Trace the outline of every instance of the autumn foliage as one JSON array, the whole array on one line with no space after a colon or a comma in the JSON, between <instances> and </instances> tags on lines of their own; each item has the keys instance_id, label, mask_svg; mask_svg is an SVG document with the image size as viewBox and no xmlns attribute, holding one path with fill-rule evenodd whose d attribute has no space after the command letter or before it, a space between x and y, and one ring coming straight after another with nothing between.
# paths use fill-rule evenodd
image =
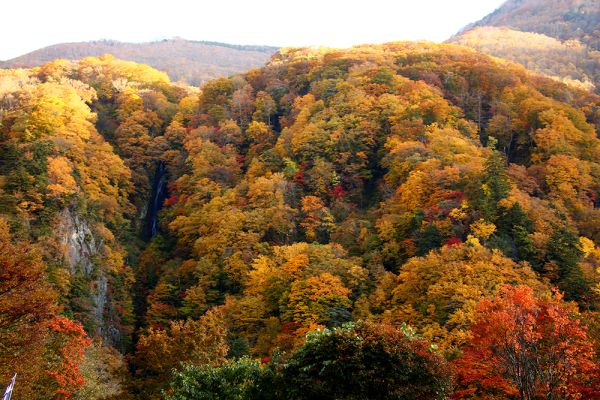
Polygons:
<instances>
[{"instance_id":1,"label":"autumn foliage","mask_svg":"<svg viewBox=\"0 0 600 400\"><path fill-rule=\"evenodd\" d=\"M160 398L172 379L187 385L187 372L233 396L248 392L243 379L285 377L283 390L293 398L368 397L371 391L381 398L437 397L450 393L451 373L443 359L456 360L459 383L457 396L477 398L594 397L598 339L597 317L600 306L600 139L600 98L582 89L526 72L523 67L455 45L400 42L340 49L293 48L280 50L265 67L193 88L171 83L165 73L108 55L75 61L57 60L32 70L0 70L0 371L4 377L17 368L25 398L37 390L58 398Z\"/></svg>"},{"instance_id":2,"label":"autumn foliage","mask_svg":"<svg viewBox=\"0 0 600 400\"><path fill-rule=\"evenodd\" d=\"M64 317L58 317L49 322L50 336L51 334L50 347L55 353L50 362L51 369L46 373L51 376L52 384L55 388L53 394L55 399L71 399L86 383L80 369L80 364L82 363L86 348L90 346L91 342L87 335L80 324Z\"/></svg>"},{"instance_id":3,"label":"autumn foliage","mask_svg":"<svg viewBox=\"0 0 600 400\"><path fill-rule=\"evenodd\" d=\"M19 376L19 392L26 396L31 395L35 383L44 375L43 370L45 349L50 333L48 327L58 311L55 301L56 295L45 280L44 267L39 252L28 243L12 244L7 220L0 219L0 341L3 345L0 349L0 372L3 377L10 376L16 372Z\"/></svg>"},{"instance_id":4,"label":"autumn foliage","mask_svg":"<svg viewBox=\"0 0 600 400\"><path fill-rule=\"evenodd\" d=\"M228 348L226 340L226 334L218 313L210 312L196 321L192 320L176 322L172 322L166 329L152 329L145 335L140 338L136 348L136 357L134 363L138 377L143 379L144 384L139 386L140 395L146 398L159 398L160 388L164 387L173 369L179 367L182 362L198 365L218 366L225 362Z\"/></svg>"},{"instance_id":5,"label":"autumn foliage","mask_svg":"<svg viewBox=\"0 0 600 400\"><path fill-rule=\"evenodd\" d=\"M535 297L531 289L525 286L505 286L493 300L484 300L478 304L476 319L471 328L472 338L466 346L464 355L456 363L461 389L456 394L456 398L495 398L502 395L524 399L551 398L597 398L600 394L591 387L598 384L598 366L592 361L594 356L592 344L573 304L564 303L559 292L548 298Z\"/></svg>"}]
</instances>

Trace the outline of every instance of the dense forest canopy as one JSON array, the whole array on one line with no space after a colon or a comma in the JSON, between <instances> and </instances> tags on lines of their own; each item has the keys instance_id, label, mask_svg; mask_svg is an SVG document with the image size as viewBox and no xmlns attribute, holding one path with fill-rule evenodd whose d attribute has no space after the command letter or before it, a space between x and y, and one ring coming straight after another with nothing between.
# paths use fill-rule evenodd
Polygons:
<instances>
[{"instance_id":1,"label":"dense forest canopy","mask_svg":"<svg viewBox=\"0 0 600 400\"><path fill-rule=\"evenodd\" d=\"M356 399L368 393L375 398L597 398L599 391L600 301L600 96L529 72L525 68L457 45L399 42L343 49L311 48L281 49L265 67L208 82L199 89L171 83L166 74L145 66L107 56L74 62L59 60L28 70L3 70L0 74L0 242L0 307L6 307L0 318L0 376L9 376L15 368L14 351L19 350L20 395L26 398L107 398ZM143 233L148 219L157 219L157 231Z\"/></svg>"}]
</instances>

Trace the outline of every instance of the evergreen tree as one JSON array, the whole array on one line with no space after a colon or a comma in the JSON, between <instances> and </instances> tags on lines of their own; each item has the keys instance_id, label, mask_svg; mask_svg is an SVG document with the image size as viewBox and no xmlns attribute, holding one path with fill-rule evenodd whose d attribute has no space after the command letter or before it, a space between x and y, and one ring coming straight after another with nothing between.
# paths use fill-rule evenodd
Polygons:
<instances>
[{"instance_id":1,"label":"evergreen tree","mask_svg":"<svg viewBox=\"0 0 600 400\"><path fill-rule=\"evenodd\" d=\"M505 164L506 164L504 155L500 151L493 150L491 154L486 160L485 167L480 187L478 189L478 194L476 204L480 210L488 220L495 222L498 216L498 202L508 196L511 186L506 170ZM495 140L490 139L489 148L495 146Z\"/></svg>"},{"instance_id":2,"label":"evergreen tree","mask_svg":"<svg viewBox=\"0 0 600 400\"><path fill-rule=\"evenodd\" d=\"M576 234L563 227L555 227L554 232L550 238L547 248L547 262L558 265L558 276L557 283L560 290L564 292L566 300L573 300L581 302L589 291L589 284L586 280L581 269L578 264L583 255L579 247L579 239Z\"/></svg>"}]
</instances>

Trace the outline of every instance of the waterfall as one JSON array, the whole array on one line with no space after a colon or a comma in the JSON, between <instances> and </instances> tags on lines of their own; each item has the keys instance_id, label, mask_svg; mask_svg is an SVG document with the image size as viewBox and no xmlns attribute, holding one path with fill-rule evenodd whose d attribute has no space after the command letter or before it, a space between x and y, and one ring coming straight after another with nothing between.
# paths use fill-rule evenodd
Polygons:
<instances>
[{"instance_id":1,"label":"waterfall","mask_svg":"<svg viewBox=\"0 0 600 400\"><path fill-rule=\"evenodd\" d=\"M167 197L167 180L165 163L161 160L157 165L152 184L152 190L147 212L144 230L144 236L147 240L152 238L158 233L158 213L162 207L164 201Z\"/></svg>"}]
</instances>

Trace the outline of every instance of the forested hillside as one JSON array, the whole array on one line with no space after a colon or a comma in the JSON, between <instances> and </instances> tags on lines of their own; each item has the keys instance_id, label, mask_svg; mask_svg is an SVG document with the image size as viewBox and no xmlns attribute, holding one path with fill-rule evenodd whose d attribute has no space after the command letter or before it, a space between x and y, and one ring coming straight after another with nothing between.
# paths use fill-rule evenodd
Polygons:
<instances>
[{"instance_id":1,"label":"forested hillside","mask_svg":"<svg viewBox=\"0 0 600 400\"><path fill-rule=\"evenodd\" d=\"M469 27L478 26L486 26L507 27L526 32L536 32L565 41L575 39L595 50L600 50L600 30L598 24L600 17L600 6L596 0L557 0L550 3L546 0L508 0L495 11Z\"/></svg>"},{"instance_id":2,"label":"forested hillside","mask_svg":"<svg viewBox=\"0 0 600 400\"><path fill-rule=\"evenodd\" d=\"M536 71L553 78L583 89L595 91L600 80L600 51L592 50L578 41L574 40L563 42L557 39L541 34L517 31L506 28L486 27L478 27L467 31L456 37L452 38L450 42L472 48L480 52L520 63L532 71Z\"/></svg>"},{"instance_id":3,"label":"forested hillside","mask_svg":"<svg viewBox=\"0 0 600 400\"><path fill-rule=\"evenodd\" d=\"M539 72L569 84L600 93L600 30L598 24L600 17L600 2L593 0L563 0L550 2L543 0L508 0L498 9L478 22L471 25L448 41L467 46L487 54L518 62L533 71Z\"/></svg>"},{"instance_id":4,"label":"forested hillside","mask_svg":"<svg viewBox=\"0 0 600 400\"><path fill-rule=\"evenodd\" d=\"M106 40L102 41L71 43L65 43L49 46L15 58L0 63L0 68L26 68L37 67L57 59L77 60L87 57L96 57L106 54L111 54L115 57L149 65L167 73L172 81L183 81L194 86L212 79L244 72L249 69L263 66L278 48L267 46L245 46L231 45L223 43L192 41L179 38L166 40L146 43L126 43Z\"/></svg>"},{"instance_id":5,"label":"forested hillside","mask_svg":"<svg viewBox=\"0 0 600 400\"><path fill-rule=\"evenodd\" d=\"M426 399L599 398L600 301L600 96L526 71L523 67L459 46L401 42L344 49L284 49L266 67L204 84L199 90L170 83L165 74L144 66L107 57L55 62L29 70L3 70L0 76L0 222L0 293L1 377L18 368L22 398L257 399Z\"/></svg>"},{"instance_id":6,"label":"forested hillside","mask_svg":"<svg viewBox=\"0 0 600 400\"><path fill-rule=\"evenodd\" d=\"M131 349L136 320L132 298L135 278L131 265L143 242L140 238L152 191L151 183L162 153L173 147L164 129L185 105L188 89L170 84L167 75L149 67L108 57L84 59L78 62L56 61L31 70L0 70L0 192L1 300L0 334L2 345L0 352L0 373L18 372L19 382L15 395L21 398L97 398L120 394L124 370L123 353Z\"/></svg>"}]
</instances>

